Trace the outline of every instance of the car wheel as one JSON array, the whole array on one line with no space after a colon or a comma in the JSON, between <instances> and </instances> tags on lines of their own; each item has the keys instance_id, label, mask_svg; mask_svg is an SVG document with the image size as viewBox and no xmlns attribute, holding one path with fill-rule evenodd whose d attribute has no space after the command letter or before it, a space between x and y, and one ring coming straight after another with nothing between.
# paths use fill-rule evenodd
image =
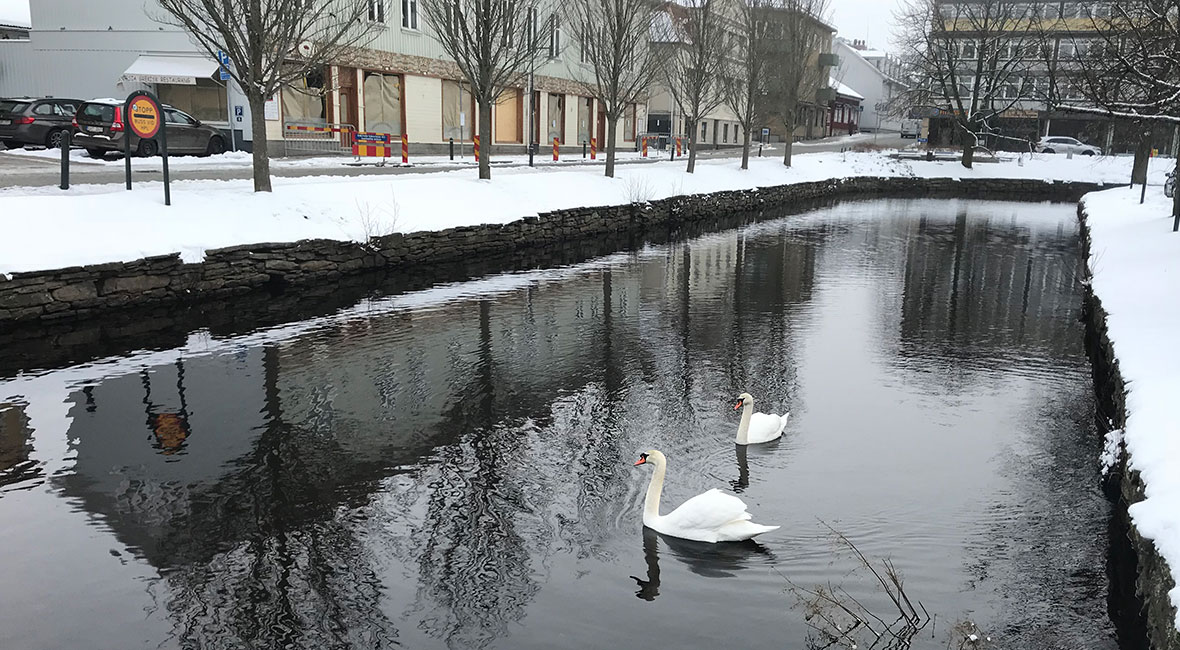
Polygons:
<instances>
[{"instance_id":1,"label":"car wheel","mask_svg":"<svg viewBox=\"0 0 1180 650\"><path fill-rule=\"evenodd\" d=\"M1055 152L1052 148L1048 148L1041 151L1043 152L1040 153L1049 154L1054 154Z\"/></svg>"},{"instance_id":2,"label":"car wheel","mask_svg":"<svg viewBox=\"0 0 1180 650\"><path fill-rule=\"evenodd\" d=\"M1087 150L1082 152L1082 155L1088 156L1092 156L1096 154L1091 150Z\"/></svg>"},{"instance_id":3,"label":"car wheel","mask_svg":"<svg viewBox=\"0 0 1180 650\"><path fill-rule=\"evenodd\" d=\"M152 140L140 140L137 149L137 155L141 157L154 157L158 152L158 145Z\"/></svg>"},{"instance_id":4,"label":"car wheel","mask_svg":"<svg viewBox=\"0 0 1180 650\"><path fill-rule=\"evenodd\" d=\"M86 151L88 156L92 158L98 159L102 159L105 157L106 151L102 149L92 148L87 148Z\"/></svg>"},{"instance_id":5,"label":"car wheel","mask_svg":"<svg viewBox=\"0 0 1180 650\"><path fill-rule=\"evenodd\" d=\"M224 153L226 149L224 141L219 136L212 136L209 140L206 151L206 155L218 155Z\"/></svg>"},{"instance_id":6,"label":"car wheel","mask_svg":"<svg viewBox=\"0 0 1180 650\"><path fill-rule=\"evenodd\" d=\"M3 144L5 149L13 149L20 148L24 144L13 141L5 141Z\"/></svg>"},{"instance_id":7,"label":"car wheel","mask_svg":"<svg viewBox=\"0 0 1180 650\"><path fill-rule=\"evenodd\" d=\"M55 149L60 148L62 144L64 130L56 129L50 131L47 135L45 143L46 147L50 149Z\"/></svg>"}]
</instances>

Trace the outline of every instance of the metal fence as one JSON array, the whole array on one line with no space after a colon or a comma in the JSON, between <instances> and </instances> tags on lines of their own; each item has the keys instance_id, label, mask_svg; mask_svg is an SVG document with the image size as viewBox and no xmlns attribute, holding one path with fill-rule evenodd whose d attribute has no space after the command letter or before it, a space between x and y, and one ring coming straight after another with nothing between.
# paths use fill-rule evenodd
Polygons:
<instances>
[{"instance_id":1,"label":"metal fence","mask_svg":"<svg viewBox=\"0 0 1180 650\"><path fill-rule=\"evenodd\" d=\"M350 124L294 120L284 121L283 138L287 154L316 153L336 154L343 153L352 154L352 140L355 127Z\"/></svg>"}]
</instances>

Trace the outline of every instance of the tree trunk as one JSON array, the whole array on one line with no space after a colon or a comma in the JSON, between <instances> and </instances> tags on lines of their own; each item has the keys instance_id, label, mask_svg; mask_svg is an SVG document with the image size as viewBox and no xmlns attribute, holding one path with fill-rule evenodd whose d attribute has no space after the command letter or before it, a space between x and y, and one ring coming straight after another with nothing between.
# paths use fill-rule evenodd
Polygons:
<instances>
[{"instance_id":1,"label":"tree trunk","mask_svg":"<svg viewBox=\"0 0 1180 650\"><path fill-rule=\"evenodd\" d=\"M1173 205L1173 218L1174 216L1173 232L1180 232L1180 188L1175 188L1175 184L1180 182L1180 155L1173 151L1176 161L1173 172L1174 176Z\"/></svg>"},{"instance_id":2,"label":"tree trunk","mask_svg":"<svg viewBox=\"0 0 1180 650\"><path fill-rule=\"evenodd\" d=\"M697 150L696 144L697 130L696 131L697 124L696 120L689 120L687 124L689 132L689 152L686 173L694 173Z\"/></svg>"},{"instance_id":3,"label":"tree trunk","mask_svg":"<svg viewBox=\"0 0 1180 650\"><path fill-rule=\"evenodd\" d=\"M748 170L749 157L751 142L751 130L747 125L743 125L743 129L744 133L742 155L741 170Z\"/></svg>"},{"instance_id":4,"label":"tree trunk","mask_svg":"<svg viewBox=\"0 0 1180 650\"><path fill-rule=\"evenodd\" d=\"M265 97L259 93L249 93L247 97L251 112L253 176L254 192L272 192L269 161L267 135L265 117Z\"/></svg>"},{"instance_id":5,"label":"tree trunk","mask_svg":"<svg viewBox=\"0 0 1180 650\"><path fill-rule=\"evenodd\" d=\"M480 159L478 165L479 179L491 179L490 164L492 137L492 99L479 98L477 108L479 115L477 129L480 139Z\"/></svg>"},{"instance_id":6,"label":"tree trunk","mask_svg":"<svg viewBox=\"0 0 1180 650\"><path fill-rule=\"evenodd\" d=\"M1135 151L1131 181L1132 184L1142 184L1146 182L1151 150L1151 132L1145 129L1140 135L1139 141Z\"/></svg>"},{"instance_id":7,"label":"tree trunk","mask_svg":"<svg viewBox=\"0 0 1180 650\"><path fill-rule=\"evenodd\" d=\"M793 106L784 112L784 127L786 131L784 141L784 155L783 162L784 166L790 167L792 163L793 145L793 135L796 128L796 117L797 108Z\"/></svg>"},{"instance_id":8,"label":"tree trunk","mask_svg":"<svg viewBox=\"0 0 1180 650\"><path fill-rule=\"evenodd\" d=\"M961 131L962 158L961 163L965 168L971 169L973 165L974 148L975 144L975 138L971 131L960 124L959 126Z\"/></svg>"},{"instance_id":9,"label":"tree trunk","mask_svg":"<svg viewBox=\"0 0 1180 650\"><path fill-rule=\"evenodd\" d=\"M606 164L605 177L614 178L615 170L617 128L618 116L613 117L609 115L607 117L607 131L605 140L606 152Z\"/></svg>"}]
</instances>

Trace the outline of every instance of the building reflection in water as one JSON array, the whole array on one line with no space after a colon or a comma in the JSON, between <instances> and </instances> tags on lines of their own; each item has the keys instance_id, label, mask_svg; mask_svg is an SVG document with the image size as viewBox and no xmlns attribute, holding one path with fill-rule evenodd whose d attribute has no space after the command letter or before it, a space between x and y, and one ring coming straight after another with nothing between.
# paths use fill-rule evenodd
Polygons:
<instances>
[{"instance_id":1,"label":"building reflection in water","mask_svg":"<svg viewBox=\"0 0 1180 650\"><path fill-rule=\"evenodd\" d=\"M685 457L714 446L718 453L677 467L687 476L724 468L722 481L732 481L733 396L748 389L767 411L804 411L795 402L799 319L813 299L816 270L825 247L845 233L818 220L801 224L782 222L700 238L574 271L561 279L331 324L284 342L244 347L229 354L188 358L100 381L70 395L74 472L53 479L63 492L103 520L127 547L159 571L167 588L166 607L181 647L387 648L421 637L452 648L490 647L520 627L558 557L612 561L620 535L632 535L638 526L636 479L625 459L654 440ZM1073 236L989 225L962 215L949 220L910 220L869 231L876 264L893 269L902 302L898 330L903 354L920 359L932 347L952 355L957 346L988 346L987 354L1067 354L1055 317L1070 305L1055 303L1053 285L1072 281ZM724 577L770 559L758 544L704 549L643 531L646 571L637 595L647 601L678 585L661 585L660 561L670 557L697 576ZM0 405L0 478L29 456L19 406ZM737 490L754 482L743 448L737 448Z\"/></svg>"},{"instance_id":2,"label":"building reflection in water","mask_svg":"<svg viewBox=\"0 0 1180 650\"><path fill-rule=\"evenodd\" d=\"M32 450L32 431L29 425L29 419L24 410L25 406L20 403L0 403L0 494L6 486L21 484L22 489L28 489L38 484L43 475L38 463L30 458Z\"/></svg>"}]
</instances>

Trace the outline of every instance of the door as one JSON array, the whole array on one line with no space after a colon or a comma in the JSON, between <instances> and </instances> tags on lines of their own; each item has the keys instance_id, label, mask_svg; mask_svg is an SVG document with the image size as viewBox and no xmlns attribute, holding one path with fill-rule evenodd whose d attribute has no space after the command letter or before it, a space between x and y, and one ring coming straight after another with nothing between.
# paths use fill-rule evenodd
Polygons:
<instances>
[{"instance_id":1,"label":"door","mask_svg":"<svg viewBox=\"0 0 1180 650\"><path fill-rule=\"evenodd\" d=\"M561 144L565 144L565 117L564 113L565 103L565 96L558 94L549 94L548 111L546 115L547 131L547 138L544 144L551 145L554 139L557 139Z\"/></svg>"},{"instance_id":2,"label":"door","mask_svg":"<svg viewBox=\"0 0 1180 650\"><path fill-rule=\"evenodd\" d=\"M203 133L196 128L197 124L195 119L175 109L164 109L168 153L199 153L204 151L208 143L203 141Z\"/></svg>"},{"instance_id":3,"label":"door","mask_svg":"<svg viewBox=\"0 0 1180 650\"><path fill-rule=\"evenodd\" d=\"M339 110L329 121L347 125L354 128L359 127L359 107L356 80L356 69L349 67L336 67L336 80L339 91Z\"/></svg>"},{"instance_id":4,"label":"door","mask_svg":"<svg viewBox=\"0 0 1180 650\"><path fill-rule=\"evenodd\" d=\"M598 141L597 145L600 150L605 150L607 137L606 120L605 112L600 110L597 116L597 128L596 130Z\"/></svg>"},{"instance_id":5,"label":"door","mask_svg":"<svg viewBox=\"0 0 1180 650\"><path fill-rule=\"evenodd\" d=\"M593 99L586 97L580 97L578 101L577 120L577 127L578 131L576 144L588 144L591 136L592 129L591 118L593 106Z\"/></svg>"}]
</instances>

